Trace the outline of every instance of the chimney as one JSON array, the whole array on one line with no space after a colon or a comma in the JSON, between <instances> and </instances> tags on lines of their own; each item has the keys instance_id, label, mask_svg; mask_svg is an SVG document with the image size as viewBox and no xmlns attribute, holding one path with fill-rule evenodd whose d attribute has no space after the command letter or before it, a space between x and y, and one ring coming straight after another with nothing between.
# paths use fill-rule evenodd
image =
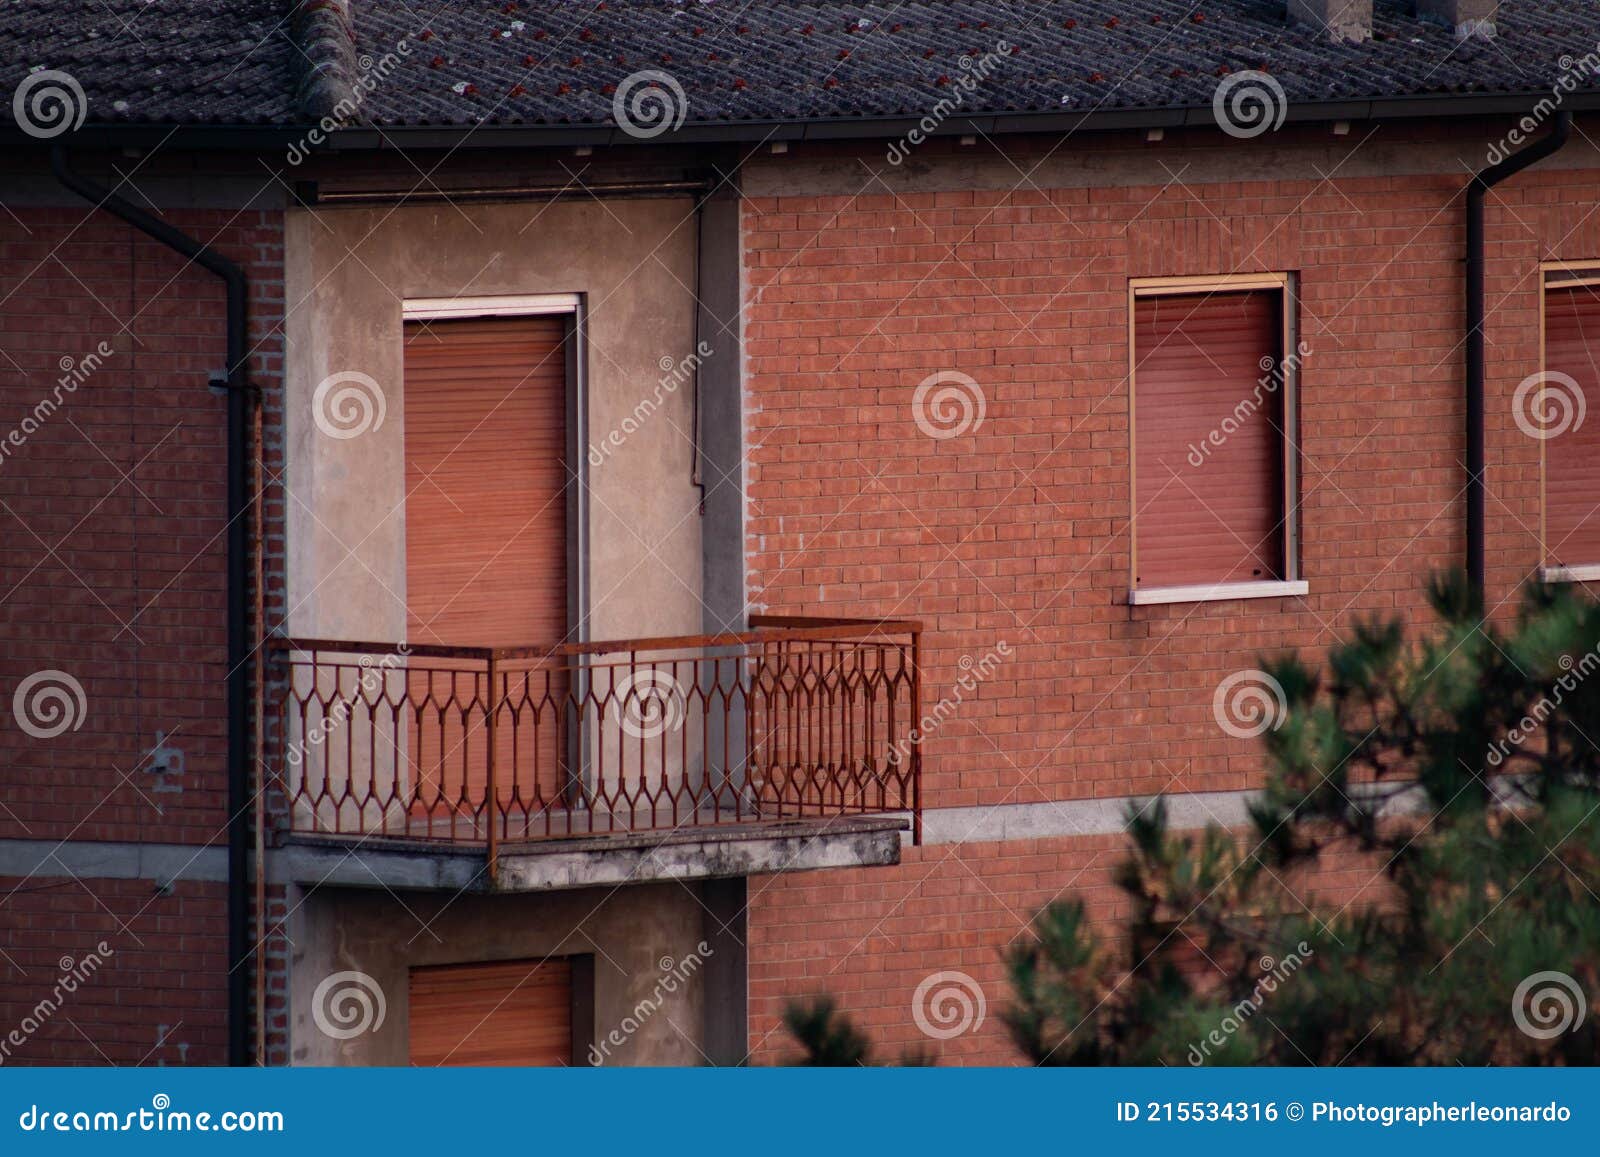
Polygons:
<instances>
[{"instance_id":1,"label":"chimney","mask_svg":"<svg viewBox=\"0 0 1600 1157\"><path fill-rule=\"evenodd\" d=\"M1323 35L1334 41L1364 41L1371 38L1373 23L1373 0L1288 0L1288 15L1291 23L1307 26L1316 33Z\"/></svg>"},{"instance_id":2,"label":"chimney","mask_svg":"<svg viewBox=\"0 0 1600 1157\"><path fill-rule=\"evenodd\" d=\"M1453 28L1460 39L1472 37L1491 38L1496 35L1495 16L1501 0L1416 0L1416 11L1419 18Z\"/></svg>"}]
</instances>

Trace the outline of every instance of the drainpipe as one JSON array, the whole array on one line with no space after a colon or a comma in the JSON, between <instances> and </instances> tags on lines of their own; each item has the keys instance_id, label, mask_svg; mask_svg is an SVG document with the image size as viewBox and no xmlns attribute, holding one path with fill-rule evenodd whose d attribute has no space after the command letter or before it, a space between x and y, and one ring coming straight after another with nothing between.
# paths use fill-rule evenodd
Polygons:
<instances>
[{"instance_id":1,"label":"drainpipe","mask_svg":"<svg viewBox=\"0 0 1600 1157\"><path fill-rule=\"evenodd\" d=\"M227 490L227 661L228 909L228 1064L238 1066L249 1064L248 996L250 799L247 754L248 665L251 651L247 633L249 495L247 485L249 466L248 440L253 394L245 373L248 280L241 266L72 169L64 146L52 149L52 170L62 186L179 253L224 280L226 292Z\"/></svg>"},{"instance_id":2,"label":"drainpipe","mask_svg":"<svg viewBox=\"0 0 1600 1157\"><path fill-rule=\"evenodd\" d=\"M1485 590L1485 539L1486 481L1484 405L1485 365L1485 207L1488 190L1561 149L1569 139L1572 119L1570 112L1558 112L1551 132L1540 141L1473 176L1467 190L1466 322L1467 559L1467 570L1472 587L1482 600Z\"/></svg>"}]
</instances>

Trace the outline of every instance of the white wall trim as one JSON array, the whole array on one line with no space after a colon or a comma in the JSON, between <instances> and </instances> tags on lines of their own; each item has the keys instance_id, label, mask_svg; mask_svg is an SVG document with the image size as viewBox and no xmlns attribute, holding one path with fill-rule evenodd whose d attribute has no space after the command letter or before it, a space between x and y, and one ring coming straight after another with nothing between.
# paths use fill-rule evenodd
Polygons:
<instances>
[{"instance_id":1,"label":"white wall trim","mask_svg":"<svg viewBox=\"0 0 1600 1157\"><path fill-rule=\"evenodd\" d=\"M1131 796L927 809L923 814L923 842L930 845L986 843L1126 833L1130 807L1145 813L1160 798L1165 800L1170 831L1200 830L1214 825L1229 830L1250 826L1250 805L1263 797L1258 790L1172 792L1161 796ZM1348 790L1353 801L1372 799L1397 786L1402 788L1382 806L1382 815L1428 815L1428 801L1425 792L1415 785L1387 784L1353 786ZM1487 779L1501 807L1523 806L1516 787L1521 776L1494 775ZM909 832L902 839L909 844Z\"/></svg>"},{"instance_id":2,"label":"white wall trim","mask_svg":"<svg viewBox=\"0 0 1600 1157\"><path fill-rule=\"evenodd\" d=\"M926 809L923 815L923 842L928 845L974 844L1126 833L1129 808L1148 810L1159 797L1166 801L1170 830L1241 829L1251 824L1249 805L1262 797L1259 791L1249 789L1108 797ZM466 848L433 850L401 849L368 840L363 846L295 844L268 851L267 878L276 883L312 881L331 886L469 890L482 881L482 855ZM226 880L226 849L210 846L39 840L0 838L0 875L49 879L93 878ZM653 878L624 872L590 878L588 865L661 851L659 839L620 837L608 848L609 836L562 842L585 844L585 850L551 849L544 853L548 865L564 864L565 882L557 885L548 879L539 886L634 885ZM818 850L781 870L860 865L842 845ZM1428 798L1413 784L1387 800L1382 814L1426 815ZM1522 807L1518 776L1494 775L1488 781L1502 807ZM894 834L904 846L911 844L910 813L855 817L867 821L902 819L906 830ZM718 838L727 843L768 838L758 829L743 831L731 825ZM1352 786L1351 799L1366 799L1397 785ZM826 822L820 830L793 837L804 843L832 843ZM880 825L865 836L874 842L888 831ZM849 844L848 824L842 824L836 839ZM681 871L660 878L679 878Z\"/></svg>"},{"instance_id":3,"label":"white wall trim","mask_svg":"<svg viewBox=\"0 0 1600 1157\"><path fill-rule=\"evenodd\" d=\"M227 877L226 848L216 846L134 842L0 838L0 875L28 879L134 879L165 883L177 880L224 881Z\"/></svg>"},{"instance_id":4,"label":"white wall trim","mask_svg":"<svg viewBox=\"0 0 1600 1157\"><path fill-rule=\"evenodd\" d=\"M923 814L923 842L934 845L1003 842L1018 840L1125 833L1129 807L1146 808L1154 804L1155 796L1120 796L1114 797L1015 804L928 809ZM1172 830L1203 829L1212 823L1229 829L1249 824L1248 804L1260 795L1252 790L1170 794L1165 797Z\"/></svg>"},{"instance_id":5,"label":"white wall trim","mask_svg":"<svg viewBox=\"0 0 1600 1157\"><path fill-rule=\"evenodd\" d=\"M1168 587L1136 588L1129 591L1129 605L1152 605L1261 598L1306 596L1309 592L1309 583L1304 580L1270 581Z\"/></svg>"},{"instance_id":6,"label":"white wall trim","mask_svg":"<svg viewBox=\"0 0 1600 1157\"><path fill-rule=\"evenodd\" d=\"M1576 566L1553 566L1540 568L1541 580L1550 583L1574 583L1600 581L1600 563Z\"/></svg>"},{"instance_id":7,"label":"white wall trim","mask_svg":"<svg viewBox=\"0 0 1600 1157\"><path fill-rule=\"evenodd\" d=\"M561 294L512 295L407 299L403 303L403 319L409 321L495 316L520 316L571 313L578 311L580 298L577 293Z\"/></svg>"}]
</instances>

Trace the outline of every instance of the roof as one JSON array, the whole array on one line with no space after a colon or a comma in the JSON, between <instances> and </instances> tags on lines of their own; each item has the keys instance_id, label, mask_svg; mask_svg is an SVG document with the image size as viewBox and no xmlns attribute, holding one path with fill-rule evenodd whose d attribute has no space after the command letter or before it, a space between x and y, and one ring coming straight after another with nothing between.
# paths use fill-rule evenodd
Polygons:
<instances>
[{"instance_id":1,"label":"roof","mask_svg":"<svg viewBox=\"0 0 1600 1157\"><path fill-rule=\"evenodd\" d=\"M293 99L300 57L290 39L285 0L162 0L154 5L140 0L5 0L0 10L0 93L14 98L28 75L47 70L66 73L79 87L87 104L87 122L269 124L298 119Z\"/></svg>"},{"instance_id":2,"label":"roof","mask_svg":"<svg viewBox=\"0 0 1600 1157\"><path fill-rule=\"evenodd\" d=\"M408 0L363 0L357 22L359 52L377 57L405 36L415 36L411 57L372 92L363 112L376 124L598 124L611 120L617 87L639 70L660 70L682 87L689 123L920 116L995 53L966 103L976 112L1049 112L1184 106L1210 108L1220 77L1234 71L1262 70L1280 82L1289 103L1390 98L1406 95L1547 90L1559 74L1561 57L1590 53L1600 41L1600 6L1563 0L1505 0L1497 40L1457 41L1454 31L1407 16L1409 2L1379 0L1373 41L1342 45L1285 23L1282 0L894 0L853 4L836 0L608 0L592 3L453 4L415 31Z\"/></svg>"},{"instance_id":3,"label":"roof","mask_svg":"<svg viewBox=\"0 0 1600 1157\"><path fill-rule=\"evenodd\" d=\"M1454 31L1413 17L1411 0L1377 0L1374 39L1342 44L1285 22L1283 0L592 0L452 0L446 5L384 0L8 0L0 40L0 82L12 90L41 68L68 73L84 91L89 123L249 125L307 124L323 115L382 129L427 126L615 127L618 102L649 138L661 111L687 126L920 119L942 99L963 116L1210 108L1222 78L1244 71L1265 72L1281 88L1288 107L1404 98L1548 92L1566 69L1587 89L1600 79L1581 59L1600 50L1600 5L1562 0L1502 0L1496 39L1458 40Z\"/></svg>"}]
</instances>

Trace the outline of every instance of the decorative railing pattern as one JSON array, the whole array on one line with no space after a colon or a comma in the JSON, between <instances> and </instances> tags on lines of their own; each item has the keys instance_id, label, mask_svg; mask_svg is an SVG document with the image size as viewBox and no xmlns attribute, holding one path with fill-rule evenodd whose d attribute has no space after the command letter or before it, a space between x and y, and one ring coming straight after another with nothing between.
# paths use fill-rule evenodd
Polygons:
<instances>
[{"instance_id":1,"label":"decorative railing pattern","mask_svg":"<svg viewBox=\"0 0 1600 1157\"><path fill-rule=\"evenodd\" d=\"M499 844L542 839L871 814L919 811L919 623L755 617L746 633L519 648L478 648L279 638L269 644L279 665L267 695L268 756L293 833L434 841L486 846L492 859Z\"/></svg>"}]
</instances>

